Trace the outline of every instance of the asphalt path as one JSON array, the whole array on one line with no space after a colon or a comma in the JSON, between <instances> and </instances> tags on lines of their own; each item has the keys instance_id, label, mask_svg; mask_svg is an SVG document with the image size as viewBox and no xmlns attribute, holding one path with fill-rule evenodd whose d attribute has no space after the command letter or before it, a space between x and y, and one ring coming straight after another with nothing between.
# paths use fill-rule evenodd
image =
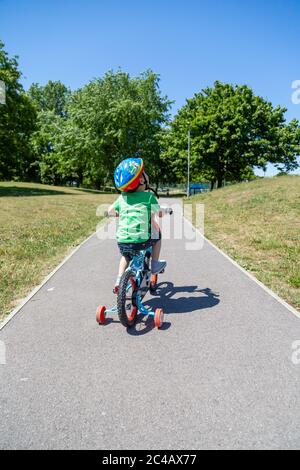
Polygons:
<instances>
[{"instance_id":1,"label":"asphalt path","mask_svg":"<svg viewBox=\"0 0 300 470\"><path fill-rule=\"evenodd\" d=\"M187 239L178 237L164 240L162 256L169 263L166 271L159 279L159 287L155 296L147 295L144 302L153 308L162 307L166 315L163 329L155 329L151 318L141 317L136 326L127 330L112 316L103 327L95 322L95 311L99 303L112 306L115 300L112 289L116 274L119 254L114 240L100 239L95 235L86 242L25 305L0 332L0 346L6 350L6 364L0 364L0 449L119 449L300 448L300 365L293 361L293 343L300 338L300 320L206 241L202 247L187 249ZM181 218L178 223L188 232L191 226Z\"/></svg>"}]
</instances>

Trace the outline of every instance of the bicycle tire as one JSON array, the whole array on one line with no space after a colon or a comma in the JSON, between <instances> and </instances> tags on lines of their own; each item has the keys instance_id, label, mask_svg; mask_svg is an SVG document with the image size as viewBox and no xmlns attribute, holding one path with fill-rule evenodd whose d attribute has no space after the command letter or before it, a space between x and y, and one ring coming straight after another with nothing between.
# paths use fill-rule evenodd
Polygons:
<instances>
[{"instance_id":1,"label":"bicycle tire","mask_svg":"<svg viewBox=\"0 0 300 470\"><path fill-rule=\"evenodd\" d=\"M120 321L123 326L128 327L132 326L136 323L137 317L136 294L137 290L133 271L128 270L124 272L121 278L119 288L117 300L117 304L118 316ZM129 282L131 282L132 290L131 299L127 299L127 287ZM129 300L131 300L131 306L130 315L128 315L126 307Z\"/></svg>"}]
</instances>

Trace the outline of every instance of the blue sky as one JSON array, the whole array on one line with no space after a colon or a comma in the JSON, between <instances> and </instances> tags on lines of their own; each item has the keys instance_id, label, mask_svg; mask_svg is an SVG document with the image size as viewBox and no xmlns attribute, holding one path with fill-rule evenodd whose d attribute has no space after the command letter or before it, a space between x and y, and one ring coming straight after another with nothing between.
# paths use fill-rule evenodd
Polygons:
<instances>
[{"instance_id":1,"label":"blue sky","mask_svg":"<svg viewBox=\"0 0 300 470\"><path fill-rule=\"evenodd\" d=\"M134 76L149 68L161 75L161 91L175 102L172 109L173 113L185 103L185 99L216 80L237 83L245 83L252 87L256 93L272 101L274 105L279 104L288 108L287 119L300 118L300 104L292 104L292 82L300 79L299 53L300 45L300 0L294 0L150 0L76 0L70 1L0 0L0 36L10 54L18 54L25 90L34 82L44 84L49 80L60 80L73 89L83 85L96 76L101 76L109 69L121 68ZM268 175L277 172L270 166Z\"/></svg>"}]
</instances>

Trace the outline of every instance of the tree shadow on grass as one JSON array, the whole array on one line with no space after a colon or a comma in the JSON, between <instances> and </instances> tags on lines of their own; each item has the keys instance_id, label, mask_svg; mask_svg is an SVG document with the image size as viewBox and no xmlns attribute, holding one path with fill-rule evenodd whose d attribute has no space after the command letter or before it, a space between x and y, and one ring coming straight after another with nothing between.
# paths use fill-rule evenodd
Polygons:
<instances>
[{"instance_id":1,"label":"tree shadow on grass","mask_svg":"<svg viewBox=\"0 0 300 470\"><path fill-rule=\"evenodd\" d=\"M173 283L169 282L164 282L159 284L153 296L149 299L145 300L144 305L154 311L158 308L162 308L165 314L164 323L160 330L167 330L172 324L168 321L171 314L188 313L214 307L220 302L218 294L214 293L211 289L207 288L199 289L196 285L188 286L181 286L175 287ZM133 327L126 330L130 335L139 336L150 332L154 327L154 319L149 315L139 315L137 324ZM186 293L194 295L184 295L178 296L178 294L186 294Z\"/></svg>"},{"instance_id":2,"label":"tree shadow on grass","mask_svg":"<svg viewBox=\"0 0 300 470\"><path fill-rule=\"evenodd\" d=\"M49 196L62 195L77 195L75 194L62 191L55 189L51 189L31 187L27 187L9 186L8 187L0 185L0 197L13 197L36 196L44 196L51 195Z\"/></svg>"},{"instance_id":3,"label":"tree shadow on grass","mask_svg":"<svg viewBox=\"0 0 300 470\"><path fill-rule=\"evenodd\" d=\"M95 190L87 188L71 188L77 191L82 192L94 194L105 194L105 195L109 194L109 195L113 194L117 195L117 192L115 191L107 191Z\"/></svg>"}]
</instances>

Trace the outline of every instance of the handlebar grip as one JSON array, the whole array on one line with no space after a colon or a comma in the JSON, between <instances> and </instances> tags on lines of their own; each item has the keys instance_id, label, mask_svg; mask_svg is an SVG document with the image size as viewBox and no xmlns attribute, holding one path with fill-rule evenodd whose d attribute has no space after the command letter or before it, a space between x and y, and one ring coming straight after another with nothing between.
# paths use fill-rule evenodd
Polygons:
<instances>
[{"instance_id":1,"label":"handlebar grip","mask_svg":"<svg viewBox=\"0 0 300 470\"><path fill-rule=\"evenodd\" d=\"M104 212L104 217L107 218L116 218L120 216L116 213L117 214L111 214L107 211Z\"/></svg>"}]
</instances>

